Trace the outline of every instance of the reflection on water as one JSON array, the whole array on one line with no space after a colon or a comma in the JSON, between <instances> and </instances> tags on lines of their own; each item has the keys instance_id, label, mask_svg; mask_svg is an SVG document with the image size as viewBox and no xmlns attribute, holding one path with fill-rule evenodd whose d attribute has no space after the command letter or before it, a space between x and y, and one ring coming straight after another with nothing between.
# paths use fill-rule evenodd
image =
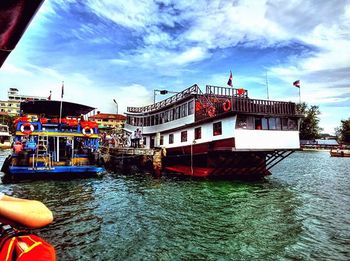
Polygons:
<instances>
[{"instance_id":1,"label":"reflection on water","mask_svg":"<svg viewBox=\"0 0 350 261\"><path fill-rule=\"evenodd\" d=\"M350 240L349 212L350 186L349 178L350 160L343 158L330 158L327 153L319 152L308 153L300 152L292 155L273 169L273 174L264 181L254 182L242 182L181 179L177 177L164 177L156 179L146 175L122 175L110 173L101 179L94 179L63 181L39 181L27 183L0 185L2 190L11 195L38 199L44 202L54 211L55 221L52 225L36 231L56 247L59 260L143 260L204 259L208 260L225 259L239 260L260 259L266 260L287 259L297 260L328 259L345 260L350 258L348 247Z\"/></svg>"}]
</instances>

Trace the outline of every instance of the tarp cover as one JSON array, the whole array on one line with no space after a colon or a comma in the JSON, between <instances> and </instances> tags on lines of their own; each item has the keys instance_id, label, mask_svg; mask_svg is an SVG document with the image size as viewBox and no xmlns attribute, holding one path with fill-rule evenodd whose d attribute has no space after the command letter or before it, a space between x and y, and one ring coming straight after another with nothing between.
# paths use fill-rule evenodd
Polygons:
<instances>
[{"instance_id":1,"label":"tarp cover","mask_svg":"<svg viewBox=\"0 0 350 261\"><path fill-rule=\"evenodd\" d=\"M29 101L21 102L20 109L22 113L27 114L44 114L45 117L55 117L60 115L61 101L45 100L41 100L37 101ZM90 112L96 108L88 106L75 103L67 102L62 101L62 110L61 117L72 116L79 116L84 115Z\"/></svg>"}]
</instances>

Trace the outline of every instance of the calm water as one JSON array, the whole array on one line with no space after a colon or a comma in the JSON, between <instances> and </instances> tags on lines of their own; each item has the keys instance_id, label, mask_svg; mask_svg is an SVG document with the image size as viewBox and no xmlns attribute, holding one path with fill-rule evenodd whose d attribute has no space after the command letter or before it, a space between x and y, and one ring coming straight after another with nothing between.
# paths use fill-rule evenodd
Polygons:
<instances>
[{"instance_id":1,"label":"calm water","mask_svg":"<svg viewBox=\"0 0 350 261\"><path fill-rule=\"evenodd\" d=\"M100 179L75 180L71 181L41 181L6 185L0 184L1 190L11 195L41 200L53 210L55 217L55 222L48 227L35 231L56 247L58 260L258 260L350 260L350 158L330 158L328 152L298 152L283 161L273 169L273 174L264 181L254 182L246 182L195 180L166 177L155 179L146 175L132 175L126 176L111 173ZM8 152L1 152L0 164Z\"/></svg>"}]
</instances>

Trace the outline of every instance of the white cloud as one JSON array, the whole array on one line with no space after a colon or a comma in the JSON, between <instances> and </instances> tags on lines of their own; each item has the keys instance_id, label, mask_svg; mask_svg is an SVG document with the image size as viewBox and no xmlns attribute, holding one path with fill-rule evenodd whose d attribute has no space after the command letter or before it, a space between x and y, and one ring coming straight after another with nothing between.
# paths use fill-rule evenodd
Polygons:
<instances>
[{"instance_id":1,"label":"white cloud","mask_svg":"<svg viewBox=\"0 0 350 261\"><path fill-rule=\"evenodd\" d=\"M5 62L1 69L1 73L13 75L20 75L28 77L33 75L32 72L29 71L22 68L17 67L14 65L8 62L6 64Z\"/></svg>"},{"instance_id":2,"label":"white cloud","mask_svg":"<svg viewBox=\"0 0 350 261\"><path fill-rule=\"evenodd\" d=\"M172 59L173 63L182 65L185 64L193 62L202 60L209 57L210 56L206 51L204 48L199 47L195 47L187 50L186 50L178 55L177 55Z\"/></svg>"},{"instance_id":3,"label":"white cloud","mask_svg":"<svg viewBox=\"0 0 350 261\"><path fill-rule=\"evenodd\" d=\"M93 48L97 45L114 46L115 50L109 49L102 61L109 55L111 65L121 70L121 75L132 66L145 72L153 71L155 78L165 76L179 76L174 81L182 84L186 75L189 79L192 72L198 70L194 64L203 61L210 67L211 58L217 58L218 49L233 48L237 45L261 50L267 47L274 48L278 51L288 49L282 63L278 61L267 61L271 66L268 70L268 76L279 83L271 81L270 92L285 99L298 101L297 90L290 85L295 80L300 79L302 83L302 99L311 103L316 102L323 105L335 104L347 101L349 96L350 80L348 76L350 64L350 5L348 0L325 1L299 0L284 1L280 0L271 1L265 0L258 1L242 0L229 2L217 0L140 0L117 1L111 0L89 0L83 3L76 0L47 0L39 12L40 20L36 17L36 29L31 31L31 35L44 37L48 20L50 30L57 29L52 26L54 19L63 18L65 13L76 12L75 8L84 6L81 17L74 22L74 26L62 33L70 42L65 42L65 47L73 46L76 39L84 44L82 50L94 52L96 56L105 50ZM131 104L144 105L152 102L152 95L145 86L130 84L126 86L104 86L94 83L94 75L84 76L73 71L64 72L57 69L37 67L34 59L31 66L25 61L28 49L16 50L17 63L5 63L0 73L9 75L8 79L0 78L1 86L13 86L13 75L18 74L17 84L25 92L47 93L52 88L56 88L59 96L60 81L65 80L67 91L65 98L97 106L101 106L101 110L113 110L115 106L111 97L118 99L120 109ZM248 75L234 75L236 82L251 82L262 87L264 80L264 76ZM212 83L226 83L228 75L220 73L220 69L212 68ZM29 54L33 57L44 57L51 54L35 55L40 46L37 41ZM96 71L102 74L98 66L100 61L92 57L90 63L96 65ZM304 46L306 51L293 49L293 45ZM53 52L61 52L59 41ZM80 72L78 61L74 70ZM56 68L63 68L64 64L56 64ZM257 68L249 68L249 73L254 72ZM69 49L64 49L64 54L69 53ZM17 66L22 62L26 63L21 67ZM91 20L83 20L90 15ZM283 88L278 84L284 83ZM260 96L264 96L263 89ZM89 11L98 16L91 15ZM75 52L81 51L75 48ZM243 61L242 67L246 66Z\"/></svg>"},{"instance_id":4,"label":"white cloud","mask_svg":"<svg viewBox=\"0 0 350 261\"><path fill-rule=\"evenodd\" d=\"M156 15L157 12L155 3L151 1L136 1L132 0L126 1L100 0L88 0L87 3L91 10L101 17L109 19L117 24L121 25L125 27L143 31L146 27L156 23L158 19Z\"/></svg>"}]
</instances>

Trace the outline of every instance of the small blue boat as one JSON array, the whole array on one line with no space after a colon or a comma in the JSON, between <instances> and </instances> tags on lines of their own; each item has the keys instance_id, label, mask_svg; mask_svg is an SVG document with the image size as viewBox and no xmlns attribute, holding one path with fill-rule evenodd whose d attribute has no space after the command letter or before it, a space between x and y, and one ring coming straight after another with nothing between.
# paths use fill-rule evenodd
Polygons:
<instances>
[{"instance_id":1,"label":"small blue boat","mask_svg":"<svg viewBox=\"0 0 350 261\"><path fill-rule=\"evenodd\" d=\"M99 144L98 123L86 120L86 115L91 112L95 108L79 104L61 101L41 100L39 101L30 101L22 102L20 108L21 112L21 116L15 119L14 123L16 131L13 144L13 152L5 161L2 167L1 171L5 173L3 177L3 182L10 182L23 179L52 178L69 178L99 176L106 171L103 165L103 160L99 152Z\"/></svg>"}]
</instances>

